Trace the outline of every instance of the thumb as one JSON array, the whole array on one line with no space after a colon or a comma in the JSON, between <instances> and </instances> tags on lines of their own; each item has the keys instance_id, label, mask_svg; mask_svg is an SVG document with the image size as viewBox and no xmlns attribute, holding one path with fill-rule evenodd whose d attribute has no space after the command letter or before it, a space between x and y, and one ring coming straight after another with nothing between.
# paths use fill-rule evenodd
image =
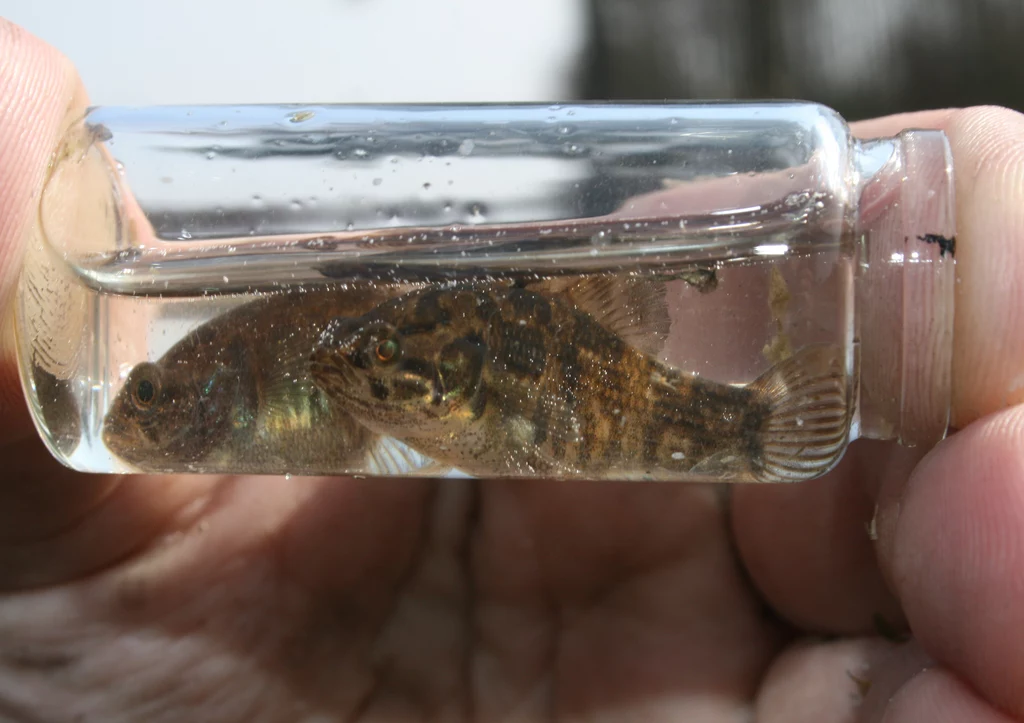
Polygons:
<instances>
[{"instance_id":1,"label":"thumb","mask_svg":"<svg viewBox=\"0 0 1024 723\"><path fill-rule=\"evenodd\" d=\"M67 127L85 112L88 98L71 63L54 49L0 17L0 465L0 590L64 581L105 566L153 537L175 511L194 499L210 482L204 479L129 478L78 474L60 465L44 447L31 422L19 379L15 332L16 294L28 240L36 233L35 214L50 159ZM39 303L59 312L60 299L43 285ZM46 385L46 376L35 373L33 383Z\"/></svg>"},{"instance_id":2,"label":"thumb","mask_svg":"<svg viewBox=\"0 0 1024 723\"><path fill-rule=\"evenodd\" d=\"M0 443L26 436L31 429L18 376L14 329L15 299L25 247L50 157L64 131L76 116L84 113L87 102L86 94L71 63L56 51L13 24L0 17L0 303L3 345L0 349Z\"/></svg>"}]
</instances>

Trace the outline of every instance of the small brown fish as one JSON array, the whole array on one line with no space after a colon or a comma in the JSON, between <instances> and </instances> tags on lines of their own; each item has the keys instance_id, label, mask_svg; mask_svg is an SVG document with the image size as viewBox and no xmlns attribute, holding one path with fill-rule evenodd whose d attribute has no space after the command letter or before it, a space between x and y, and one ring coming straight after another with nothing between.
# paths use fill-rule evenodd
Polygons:
<instances>
[{"instance_id":1,"label":"small brown fish","mask_svg":"<svg viewBox=\"0 0 1024 723\"><path fill-rule=\"evenodd\" d=\"M638 295L612 291L622 284L606 276L581 281L566 293L543 293L540 289L470 286L419 290L391 300L358 319L339 319L329 323L311 360L313 381L373 431L394 437L432 459L478 477L537 476L637 479L704 479L771 482L808 479L828 471L842 455L848 432L846 385L840 349L830 346L808 347L745 387L718 383L676 371L616 332L624 327L614 301Z\"/></svg>"},{"instance_id":2,"label":"small brown fish","mask_svg":"<svg viewBox=\"0 0 1024 723\"><path fill-rule=\"evenodd\" d=\"M157 361L140 363L132 369L104 419L102 438L110 451L140 471L273 474L316 474L370 472L398 473L418 461L399 445L377 446L379 436L356 422L348 412L331 403L309 379L308 357L330 319L367 312L388 298L409 289L372 289L347 287L278 293L238 307L193 330Z\"/></svg>"}]
</instances>

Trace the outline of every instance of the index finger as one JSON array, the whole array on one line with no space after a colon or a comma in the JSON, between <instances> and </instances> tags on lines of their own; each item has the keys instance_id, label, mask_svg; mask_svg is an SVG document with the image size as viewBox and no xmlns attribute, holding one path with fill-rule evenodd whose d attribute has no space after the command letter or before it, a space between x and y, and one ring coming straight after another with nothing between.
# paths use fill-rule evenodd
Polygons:
<instances>
[{"instance_id":1,"label":"index finger","mask_svg":"<svg viewBox=\"0 0 1024 723\"><path fill-rule=\"evenodd\" d=\"M842 466L824 480L796 488L737 488L733 520L738 543L752 576L777 610L796 622L812 621L814 628L846 632L869 629L874 612L898 615L901 607L928 652L1007 708L1024 713L1024 698L1013 686L1024 677L1023 617L1009 625L1006 612L1020 609L1018 575L1008 577L1006 571L1024 569L1019 520L1024 519L1024 499L1018 411L1005 411L977 424L972 423L1024 400L1024 309L1019 301L1024 283L1024 116L1005 109L974 108L905 115L857 124L858 135L892 135L907 127L941 128L949 135L955 163L957 216L957 270L952 411L955 427L968 427L931 453L928 463L910 474L922 453L877 443L857 443ZM865 530L879 500L879 555ZM886 603L887 579L898 599Z\"/></svg>"}]
</instances>

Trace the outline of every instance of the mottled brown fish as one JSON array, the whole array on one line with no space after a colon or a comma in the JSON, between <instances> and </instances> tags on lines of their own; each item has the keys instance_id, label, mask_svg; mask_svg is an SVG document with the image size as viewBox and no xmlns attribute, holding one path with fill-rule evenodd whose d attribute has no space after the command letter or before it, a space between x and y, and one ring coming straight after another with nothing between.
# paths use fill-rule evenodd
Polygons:
<instances>
[{"instance_id":1,"label":"mottled brown fish","mask_svg":"<svg viewBox=\"0 0 1024 723\"><path fill-rule=\"evenodd\" d=\"M425 455L474 476L540 476L639 479L709 479L770 482L808 479L824 473L840 459L848 433L847 396L842 351L832 346L808 347L745 387L718 383L676 371L615 332L615 310L601 304L624 296L608 292L617 282L599 278L581 282L570 294L550 294L528 289L469 286L419 290L389 301L359 319L335 319L326 329L311 360L314 382L375 432L395 437Z\"/></svg>"},{"instance_id":2,"label":"mottled brown fish","mask_svg":"<svg viewBox=\"0 0 1024 723\"><path fill-rule=\"evenodd\" d=\"M356 422L347 411L331 403L309 379L308 357L330 319L365 313L388 298L408 289L346 287L277 293L238 307L193 330L156 362L143 362L133 367L104 419L102 438L110 451L140 471L275 474L320 474L371 471L401 471L416 460L403 454L401 445L376 446L380 436Z\"/></svg>"}]
</instances>

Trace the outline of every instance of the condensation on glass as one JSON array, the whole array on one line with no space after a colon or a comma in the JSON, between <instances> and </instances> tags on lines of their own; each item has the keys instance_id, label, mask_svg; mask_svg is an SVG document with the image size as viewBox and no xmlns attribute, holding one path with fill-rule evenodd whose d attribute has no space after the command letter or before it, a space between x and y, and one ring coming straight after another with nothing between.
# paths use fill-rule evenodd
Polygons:
<instances>
[{"instance_id":1,"label":"condensation on glass","mask_svg":"<svg viewBox=\"0 0 1024 723\"><path fill-rule=\"evenodd\" d=\"M808 103L714 104L97 108L66 132L42 194L19 291L18 336L23 384L39 433L60 461L82 471L546 477L774 482L813 479L834 466L851 440L861 436L927 446L944 437L949 418L955 248L950 151L940 131L907 131L894 138L857 141L834 111Z\"/></svg>"}]
</instances>

